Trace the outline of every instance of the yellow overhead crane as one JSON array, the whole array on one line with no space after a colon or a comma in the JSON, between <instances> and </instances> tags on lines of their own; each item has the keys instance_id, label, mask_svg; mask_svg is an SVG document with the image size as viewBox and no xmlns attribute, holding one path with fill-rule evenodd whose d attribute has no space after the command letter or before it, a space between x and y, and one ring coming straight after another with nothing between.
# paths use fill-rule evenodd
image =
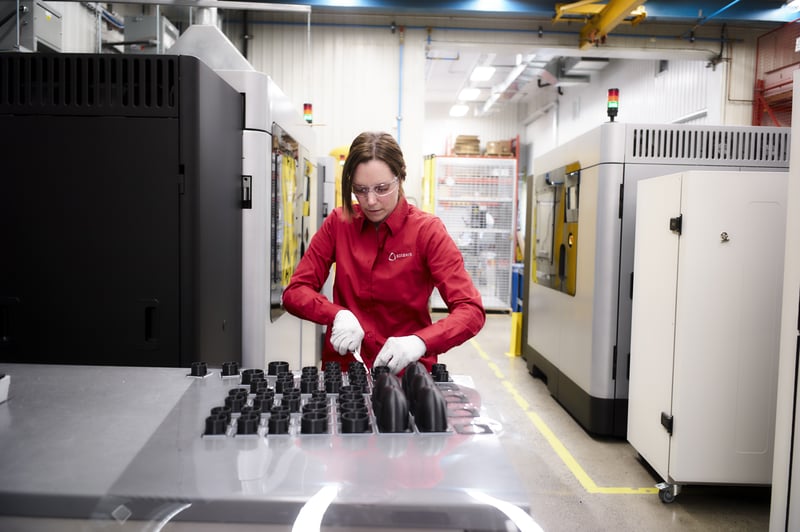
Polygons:
<instances>
[{"instance_id":1,"label":"yellow overhead crane","mask_svg":"<svg viewBox=\"0 0 800 532\"><path fill-rule=\"evenodd\" d=\"M580 48L583 49L603 42L608 33L621 23L637 24L646 18L646 12L643 6L645 0L612 0L605 4L600 3L594 0L583 0L565 4L556 4L553 22L585 20L586 22L580 33Z\"/></svg>"}]
</instances>

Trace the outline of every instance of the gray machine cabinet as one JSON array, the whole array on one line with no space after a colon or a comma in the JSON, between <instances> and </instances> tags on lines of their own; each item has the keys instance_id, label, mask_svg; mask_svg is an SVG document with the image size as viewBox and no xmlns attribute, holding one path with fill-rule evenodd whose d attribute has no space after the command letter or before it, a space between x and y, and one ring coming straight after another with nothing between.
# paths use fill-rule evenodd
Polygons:
<instances>
[{"instance_id":1,"label":"gray machine cabinet","mask_svg":"<svg viewBox=\"0 0 800 532\"><path fill-rule=\"evenodd\" d=\"M771 480L784 245L787 172L688 171L639 181L636 226L628 424L627 437L631 444L668 484L769 484ZM668 502L677 491L672 490L663 497Z\"/></svg>"},{"instance_id":2,"label":"gray machine cabinet","mask_svg":"<svg viewBox=\"0 0 800 532\"><path fill-rule=\"evenodd\" d=\"M691 170L725 171L731 174L742 171L785 171L788 167L789 132L787 128L727 126L625 124L615 122L604 124L536 158L534 183L529 183L528 194L522 347L531 374L544 379L553 397L591 434L625 437L627 423L635 220L637 209L637 183L644 179ZM567 250L561 266L567 276L572 275L565 292L543 282L538 270L534 270L541 246L531 239L542 233L534 221L538 215L537 204L547 200L535 194L543 189L535 183L556 183L574 176L577 187L572 195L577 201L569 209L572 216L563 218L562 242ZM572 187L566 180L563 189Z\"/></svg>"}]
</instances>

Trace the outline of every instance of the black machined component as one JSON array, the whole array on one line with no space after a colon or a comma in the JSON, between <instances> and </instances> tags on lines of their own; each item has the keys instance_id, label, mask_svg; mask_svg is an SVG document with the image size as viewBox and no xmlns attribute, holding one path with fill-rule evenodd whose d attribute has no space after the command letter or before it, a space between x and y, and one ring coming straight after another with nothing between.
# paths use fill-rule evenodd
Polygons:
<instances>
[{"instance_id":1,"label":"black machined component","mask_svg":"<svg viewBox=\"0 0 800 532\"><path fill-rule=\"evenodd\" d=\"M259 415L259 417L262 413L262 408L259 406L254 406L256 405L252 406L243 406L241 410L241 414L244 415L249 413L253 413Z\"/></svg>"},{"instance_id":2,"label":"black machined component","mask_svg":"<svg viewBox=\"0 0 800 532\"><path fill-rule=\"evenodd\" d=\"M300 379L300 387L301 393L309 394L319 389L319 380L318 376L314 375L303 375Z\"/></svg>"},{"instance_id":3,"label":"black machined component","mask_svg":"<svg viewBox=\"0 0 800 532\"><path fill-rule=\"evenodd\" d=\"M284 393L294 388L294 376L290 373L282 373L277 376L275 384L275 389L276 393Z\"/></svg>"},{"instance_id":4,"label":"black machined component","mask_svg":"<svg viewBox=\"0 0 800 532\"><path fill-rule=\"evenodd\" d=\"M250 382L250 393L258 393L264 391L269 388L269 383L265 378L261 377L253 377Z\"/></svg>"},{"instance_id":5,"label":"black machined component","mask_svg":"<svg viewBox=\"0 0 800 532\"><path fill-rule=\"evenodd\" d=\"M359 402L351 401L349 402L343 402L338 405L338 412L342 415L348 412L360 412L368 416L368 410L367 405L363 402Z\"/></svg>"},{"instance_id":6,"label":"black machined component","mask_svg":"<svg viewBox=\"0 0 800 532\"><path fill-rule=\"evenodd\" d=\"M276 413L273 411L269 418L267 423L268 427L268 434L289 434L290 414L287 412L280 412Z\"/></svg>"},{"instance_id":7,"label":"black machined component","mask_svg":"<svg viewBox=\"0 0 800 532\"><path fill-rule=\"evenodd\" d=\"M373 366L372 371L372 375L374 380L376 380L383 374L390 373L388 366Z\"/></svg>"},{"instance_id":8,"label":"black machined component","mask_svg":"<svg viewBox=\"0 0 800 532\"><path fill-rule=\"evenodd\" d=\"M341 427L342 433L350 434L355 433L362 433L369 432L371 429L369 418L365 408L365 412L357 411L351 411L343 412L341 416Z\"/></svg>"},{"instance_id":9,"label":"black machined component","mask_svg":"<svg viewBox=\"0 0 800 532\"><path fill-rule=\"evenodd\" d=\"M327 411L312 411L303 413L301 417L301 433L306 434L322 434L327 432L328 426Z\"/></svg>"},{"instance_id":10,"label":"black machined component","mask_svg":"<svg viewBox=\"0 0 800 532\"><path fill-rule=\"evenodd\" d=\"M239 363L234 361L222 362L222 376L235 376L239 374Z\"/></svg>"},{"instance_id":11,"label":"black machined component","mask_svg":"<svg viewBox=\"0 0 800 532\"><path fill-rule=\"evenodd\" d=\"M299 389L293 389L288 391L284 391L283 397L281 402L288 405L291 412L299 412L300 408L301 398L301 394Z\"/></svg>"},{"instance_id":12,"label":"black machined component","mask_svg":"<svg viewBox=\"0 0 800 532\"><path fill-rule=\"evenodd\" d=\"M311 399L309 400L321 400L326 401L327 399L327 393L326 391L322 389L318 389L311 392Z\"/></svg>"},{"instance_id":13,"label":"black machined component","mask_svg":"<svg viewBox=\"0 0 800 532\"><path fill-rule=\"evenodd\" d=\"M224 415L226 418L226 422L230 422L231 416L231 408L227 406L219 406L211 409L211 416Z\"/></svg>"},{"instance_id":14,"label":"black machined component","mask_svg":"<svg viewBox=\"0 0 800 532\"><path fill-rule=\"evenodd\" d=\"M304 413L316 411L322 411L327 413L328 407L327 402L321 401L309 401L303 405L301 410L303 414Z\"/></svg>"},{"instance_id":15,"label":"black machined component","mask_svg":"<svg viewBox=\"0 0 800 532\"><path fill-rule=\"evenodd\" d=\"M328 393L338 393L342 383L341 379L338 380L334 379L325 379L325 391Z\"/></svg>"},{"instance_id":16,"label":"black machined component","mask_svg":"<svg viewBox=\"0 0 800 532\"><path fill-rule=\"evenodd\" d=\"M380 377L373 390L372 400L377 426L383 432L406 432L410 428L408 401L400 379L388 372Z\"/></svg>"},{"instance_id":17,"label":"black machined component","mask_svg":"<svg viewBox=\"0 0 800 532\"><path fill-rule=\"evenodd\" d=\"M249 384L255 379L264 379L264 370L259 368L250 368L242 371L241 376L242 380L241 381L242 384Z\"/></svg>"},{"instance_id":18,"label":"black machined component","mask_svg":"<svg viewBox=\"0 0 800 532\"><path fill-rule=\"evenodd\" d=\"M271 361L268 363L267 374L275 376L289 372L289 363L285 361Z\"/></svg>"},{"instance_id":19,"label":"black machined component","mask_svg":"<svg viewBox=\"0 0 800 532\"><path fill-rule=\"evenodd\" d=\"M240 412L242 407L246 404L246 396L238 395L230 395L225 398L225 406L229 407L233 413Z\"/></svg>"},{"instance_id":20,"label":"black machined component","mask_svg":"<svg viewBox=\"0 0 800 532\"><path fill-rule=\"evenodd\" d=\"M426 386L417 390L414 401L414 418L417 429L421 432L445 432L447 429L447 406L445 397L435 384L432 386Z\"/></svg>"},{"instance_id":21,"label":"black machined component","mask_svg":"<svg viewBox=\"0 0 800 532\"><path fill-rule=\"evenodd\" d=\"M359 392L342 392L341 389L338 398L338 402L341 403L354 402L364 404L365 402L363 393Z\"/></svg>"},{"instance_id":22,"label":"black machined component","mask_svg":"<svg viewBox=\"0 0 800 532\"><path fill-rule=\"evenodd\" d=\"M204 434L209 435L218 435L225 434L227 428L228 420L224 414L220 413L221 414L211 415L205 418L205 430Z\"/></svg>"},{"instance_id":23,"label":"black machined component","mask_svg":"<svg viewBox=\"0 0 800 532\"><path fill-rule=\"evenodd\" d=\"M191 376L204 376L208 374L207 362L192 362L191 367Z\"/></svg>"},{"instance_id":24,"label":"black machined component","mask_svg":"<svg viewBox=\"0 0 800 532\"><path fill-rule=\"evenodd\" d=\"M330 373L341 373L341 364L337 361L330 361L325 363L324 371L326 376Z\"/></svg>"},{"instance_id":25,"label":"black machined component","mask_svg":"<svg viewBox=\"0 0 800 532\"><path fill-rule=\"evenodd\" d=\"M237 434L241 435L250 434L256 434L260 423L260 414L252 412L244 413L237 419Z\"/></svg>"},{"instance_id":26,"label":"black machined component","mask_svg":"<svg viewBox=\"0 0 800 532\"><path fill-rule=\"evenodd\" d=\"M263 392L265 393L256 394L256 396L253 400L253 408L259 408L263 412L269 411L273 407L274 401L274 392Z\"/></svg>"}]
</instances>

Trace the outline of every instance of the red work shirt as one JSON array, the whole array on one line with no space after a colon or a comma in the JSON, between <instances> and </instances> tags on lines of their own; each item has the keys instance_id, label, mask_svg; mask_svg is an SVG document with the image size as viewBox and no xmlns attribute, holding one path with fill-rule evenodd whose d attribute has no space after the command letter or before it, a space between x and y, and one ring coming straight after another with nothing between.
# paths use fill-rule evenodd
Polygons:
<instances>
[{"instance_id":1,"label":"red work shirt","mask_svg":"<svg viewBox=\"0 0 800 532\"><path fill-rule=\"evenodd\" d=\"M396 207L385 221L376 226L365 218L358 205L354 205L355 213L351 220L345 220L342 208L337 208L325 218L321 228L314 236L283 294L283 303L287 311L298 317L328 326L322 352L323 363L330 360L340 361L344 367L353 358L349 353L345 359L335 351L330 342L331 327L336 313L345 308L356 316L365 332L361 353L366 364L370 367L388 337L416 335L424 341L427 348L426 355L420 360L429 370L437 356L475 336L485 324L485 313L480 295L464 265L463 257L440 219L411 205L402 195ZM438 290L449 311L445 317L433 324L428 305L434 286ZM332 302L319 292L336 262Z\"/></svg>"}]
</instances>

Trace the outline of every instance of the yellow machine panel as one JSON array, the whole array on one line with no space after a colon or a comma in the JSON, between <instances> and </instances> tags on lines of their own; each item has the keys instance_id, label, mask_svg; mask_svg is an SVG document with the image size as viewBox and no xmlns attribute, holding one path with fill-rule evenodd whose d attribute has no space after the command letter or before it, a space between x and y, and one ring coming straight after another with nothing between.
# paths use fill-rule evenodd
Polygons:
<instances>
[{"instance_id":1,"label":"yellow machine panel","mask_svg":"<svg viewBox=\"0 0 800 532\"><path fill-rule=\"evenodd\" d=\"M579 191L580 183L580 164L576 162L550 172L536 176L535 181L535 259L532 282L575 296L576 289Z\"/></svg>"}]
</instances>

